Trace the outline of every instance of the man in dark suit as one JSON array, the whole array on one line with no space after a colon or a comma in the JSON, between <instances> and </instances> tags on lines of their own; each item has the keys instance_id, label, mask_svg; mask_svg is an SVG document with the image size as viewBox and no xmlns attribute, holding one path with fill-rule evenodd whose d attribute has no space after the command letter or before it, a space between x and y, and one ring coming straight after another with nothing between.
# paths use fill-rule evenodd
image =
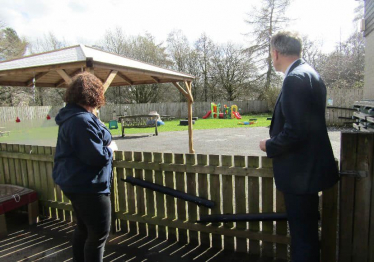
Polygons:
<instances>
[{"instance_id":1,"label":"man in dark suit","mask_svg":"<svg viewBox=\"0 0 374 262\"><path fill-rule=\"evenodd\" d=\"M278 189L283 192L291 235L291 257L293 262L318 262L320 258L318 230L318 192L333 186L339 179L338 173L327 131L325 119L326 95L326 88L324 82L316 71L301 58L302 45L301 40L296 34L289 32L280 32L273 36L270 43L273 65L276 71L286 73L282 88L275 106L270 129L270 139L260 141L260 148L267 153L268 157L273 159L273 166L275 182Z\"/></svg>"}]
</instances>

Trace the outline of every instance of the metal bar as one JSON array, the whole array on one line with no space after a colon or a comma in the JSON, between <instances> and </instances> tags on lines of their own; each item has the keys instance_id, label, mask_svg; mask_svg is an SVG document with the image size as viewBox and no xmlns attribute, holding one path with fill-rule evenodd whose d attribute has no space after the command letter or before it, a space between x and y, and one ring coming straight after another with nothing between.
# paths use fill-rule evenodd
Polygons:
<instances>
[{"instance_id":1,"label":"metal bar","mask_svg":"<svg viewBox=\"0 0 374 262\"><path fill-rule=\"evenodd\" d=\"M130 176L126 176L126 179L121 179L122 181L149 189L178 198L182 199L186 201L194 203L200 206L204 206L210 208L212 208L216 205L213 201L205 199L189 194L167 187L152 183L139 179Z\"/></svg>"}]
</instances>

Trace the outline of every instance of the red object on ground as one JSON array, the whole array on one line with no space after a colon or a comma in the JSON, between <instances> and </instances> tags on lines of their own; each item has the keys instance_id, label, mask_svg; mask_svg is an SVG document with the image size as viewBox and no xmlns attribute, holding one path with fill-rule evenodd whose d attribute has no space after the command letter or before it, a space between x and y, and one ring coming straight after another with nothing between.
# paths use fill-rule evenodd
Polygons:
<instances>
[{"instance_id":1,"label":"red object on ground","mask_svg":"<svg viewBox=\"0 0 374 262\"><path fill-rule=\"evenodd\" d=\"M235 117L235 118L240 119L242 118L240 114L238 113L240 112L233 112L233 113Z\"/></svg>"},{"instance_id":2,"label":"red object on ground","mask_svg":"<svg viewBox=\"0 0 374 262\"><path fill-rule=\"evenodd\" d=\"M50 115L47 115L46 119L47 117L47 120L49 120L51 119Z\"/></svg>"},{"instance_id":3,"label":"red object on ground","mask_svg":"<svg viewBox=\"0 0 374 262\"><path fill-rule=\"evenodd\" d=\"M223 113L219 113L219 118L222 119L224 118L224 114Z\"/></svg>"},{"instance_id":4,"label":"red object on ground","mask_svg":"<svg viewBox=\"0 0 374 262\"><path fill-rule=\"evenodd\" d=\"M201 118L205 119L209 117L211 113L211 110L209 110L206 115L205 115Z\"/></svg>"},{"instance_id":5,"label":"red object on ground","mask_svg":"<svg viewBox=\"0 0 374 262\"><path fill-rule=\"evenodd\" d=\"M16 120L17 124L18 123L22 121L18 118L20 117L17 117Z\"/></svg>"}]
</instances>

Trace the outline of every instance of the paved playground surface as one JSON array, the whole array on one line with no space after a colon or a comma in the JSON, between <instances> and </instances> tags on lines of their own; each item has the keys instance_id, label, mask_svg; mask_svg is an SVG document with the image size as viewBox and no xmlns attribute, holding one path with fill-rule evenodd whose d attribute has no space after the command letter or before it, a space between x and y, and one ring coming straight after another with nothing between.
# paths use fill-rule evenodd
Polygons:
<instances>
[{"instance_id":1,"label":"paved playground surface","mask_svg":"<svg viewBox=\"0 0 374 262\"><path fill-rule=\"evenodd\" d=\"M269 128L264 127L248 128L232 128L201 130L193 130L193 142L195 153L207 154L230 155L242 155L265 156L266 154L259 149L259 141L269 137ZM188 142L188 131L175 131L173 132L164 132L155 137L151 133L145 134L127 135L123 138L119 136L114 138L120 150L127 151L159 152L182 153L189 153ZM340 130L330 130L329 135L335 157L339 159L340 153Z\"/></svg>"}]
</instances>

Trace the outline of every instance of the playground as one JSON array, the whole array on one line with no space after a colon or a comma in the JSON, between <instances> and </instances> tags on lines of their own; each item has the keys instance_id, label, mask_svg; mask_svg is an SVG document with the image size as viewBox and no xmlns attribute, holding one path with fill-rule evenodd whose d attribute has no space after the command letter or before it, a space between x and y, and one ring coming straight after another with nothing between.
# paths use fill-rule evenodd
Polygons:
<instances>
[{"instance_id":1,"label":"playground","mask_svg":"<svg viewBox=\"0 0 374 262\"><path fill-rule=\"evenodd\" d=\"M198 119L193 126L194 146L197 154L238 155L266 155L258 147L259 141L268 137L270 121L268 119L271 115L243 115L241 119ZM126 137L121 137L121 129L119 124L117 129L110 130L120 150L152 152L179 153L188 153L188 126L183 126L179 125L180 119L164 121L164 125L158 127L158 136L154 136L154 127L142 128L136 128L126 129ZM58 128L53 118L52 119L26 120L21 120L21 122L7 123L5 128L10 131L9 136L4 136L0 137L0 143L22 144L31 145L50 146L54 147L56 144ZM330 139L333 147L335 157L339 159L340 151L340 129L331 129L329 132ZM248 119L256 119L255 123L250 125L241 125L237 123L250 120Z\"/></svg>"}]
</instances>

